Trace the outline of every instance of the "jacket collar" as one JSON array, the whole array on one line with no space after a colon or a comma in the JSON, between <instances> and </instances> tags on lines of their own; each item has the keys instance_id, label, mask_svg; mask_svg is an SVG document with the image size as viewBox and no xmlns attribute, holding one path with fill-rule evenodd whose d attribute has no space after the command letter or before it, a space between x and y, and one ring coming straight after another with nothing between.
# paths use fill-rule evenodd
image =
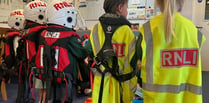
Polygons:
<instances>
[{"instance_id":1,"label":"jacket collar","mask_svg":"<svg viewBox=\"0 0 209 103\"><path fill-rule=\"evenodd\" d=\"M112 13L106 13L102 15L99 19L99 20L102 24L111 25L129 25L127 26L131 27L131 23L125 18L122 16Z\"/></svg>"}]
</instances>

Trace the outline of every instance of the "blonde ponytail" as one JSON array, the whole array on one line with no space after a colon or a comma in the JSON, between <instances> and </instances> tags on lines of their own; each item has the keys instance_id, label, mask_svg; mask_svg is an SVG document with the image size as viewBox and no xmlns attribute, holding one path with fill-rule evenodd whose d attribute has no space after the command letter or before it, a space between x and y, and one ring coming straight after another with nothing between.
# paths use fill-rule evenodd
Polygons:
<instances>
[{"instance_id":1,"label":"blonde ponytail","mask_svg":"<svg viewBox=\"0 0 209 103\"><path fill-rule=\"evenodd\" d=\"M174 16L176 9L176 0L162 0L164 1L163 5L164 4L163 10L164 16L164 33L166 42L169 43L171 42L173 36L175 36L174 29Z\"/></svg>"}]
</instances>

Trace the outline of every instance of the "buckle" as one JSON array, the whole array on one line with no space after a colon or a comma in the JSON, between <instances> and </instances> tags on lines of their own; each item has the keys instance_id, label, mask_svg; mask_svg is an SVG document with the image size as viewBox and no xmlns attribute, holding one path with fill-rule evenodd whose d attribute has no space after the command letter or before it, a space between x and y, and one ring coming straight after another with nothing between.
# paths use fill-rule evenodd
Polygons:
<instances>
[{"instance_id":1,"label":"buckle","mask_svg":"<svg viewBox=\"0 0 209 103\"><path fill-rule=\"evenodd\" d=\"M38 67L31 67L31 71L34 73L32 74L38 77L39 73L38 69L36 68Z\"/></svg>"},{"instance_id":2,"label":"buckle","mask_svg":"<svg viewBox=\"0 0 209 103\"><path fill-rule=\"evenodd\" d=\"M65 73L64 72L54 71L53 70L54 73L54 77L56 78L60 78L58 77L62 78L65 78Z\"/></svg>"},{"instance_id":3,"label":"buckle","mask_svg":"<svg viewBox=\"0 0 209 103\"><path fill-rule=\"evenodd\" d=\"M31 67L31 71L36 71L34 70L38 67Z\"/></svg>"},{"instance_id":4,"label":"buckle","mask_svg":"<svg viewBox=\"0 0 209 103\"><path fill-rule=\"evenodd\" d=\"M62 72L63 74L63 78L65 78L65 74L66 73Z\"/></svg>"},{"instance_id":5,"label":"buckle","mask_svg":"<svg viewBox=\"0 0 209 103\"><path fill-rule=\"evenodd\" d=\"M98 57L97 56L92 59L95 61L96 65L98 65L98 67L101 63L101 61L98 62L98 58L97 60Z\"/></svg>"}]
</instances>

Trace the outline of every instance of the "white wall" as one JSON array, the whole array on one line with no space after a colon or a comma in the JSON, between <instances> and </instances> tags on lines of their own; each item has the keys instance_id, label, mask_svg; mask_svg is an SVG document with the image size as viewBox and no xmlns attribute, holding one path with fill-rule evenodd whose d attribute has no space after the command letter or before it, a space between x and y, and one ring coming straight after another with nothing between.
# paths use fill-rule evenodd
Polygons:
<instances>
[{"instance_id":1,"label":"white wall","mask_svg":"<svg viewBox=\"0 0 209 103\"><path fill-rule=\"evenodd\" d=\"M205 21L204 19L205 5L205 1L207 0L203 0L203 2L202 3L198 3L197 0L194 0L193 11L194 9L193 16L193 22L198 26L203 27L203 29L201 30L204 35L205 35L206 39L206 41L204 45L203 44L202 53L202 57L203 71L209 71L209 62L208 64L209 55L208 50L209 52L209 24L208 26L209 22L209 21Z\"/></svg>"},{"instance_id":2,"label":"white wall","mask_svg":"<svg viewBox=\"0 0 209 103\"><path fill-rule=\"evenodd\" d=\"M209 71L209 65L208 61L209 53L208 54L209 48L208 49L209 45L209 19L208 21L204 20L205 5L205 1L207 0L204 0L200 3L199 4L197 0L186 0L182 13L183 15L193 21L194 24L199 27L204 27L201 30L201 31L204 35L206 37L206 41L202 48L202 52L201 50L202 56L202 65L203 71Z\"/></svg>"},{"instance_id":3,"label":"white wall","mask_svg":"<svg viewBox=\"0 0 209 103\"><path fill-rule=\"evenodd\" d=\"M79 9L79 4L78 0L74 0L75 2L76 9L77 7L79 11L85 20L86 22L86 24L89 30L93 25L96 25L94 24L98 23L98 19L104 12L103 8L103 4L104 0L87 0L87 7L80 7ZM84 1L86 0L82 0Z\"/></svg>"},{"instance_id":4,"label":"white wall","mask_svg":"<svg viewBox=\"0 0 209 103\"><path fill-rule=\"evenodd\" d=\"M193 11L194 3L194 1L198 1L196 0L185 0L185 2L183 6L181 14L187 18L191 20L195 19L192 17L194 17L193 14L194 9Z\"/></svg>"},{"instance_id":5,"label":"white wall","mask_svg":"<svg viewBox=\"0 0 209 103\"><path fill-rule=\"evenodd\" d=\"M24 5L25 4L21 1L23 0L5 0L6 1L4 4L4 0L2 0L1 0L0 9L0 21L7 21L9 15L11 11L15 10L16 9L23 9ZM9 25L5 24L0 23L0 27L9 27L7 26ZM7 2L8 1L10 2Z\"/></svg>"}]
</instances>

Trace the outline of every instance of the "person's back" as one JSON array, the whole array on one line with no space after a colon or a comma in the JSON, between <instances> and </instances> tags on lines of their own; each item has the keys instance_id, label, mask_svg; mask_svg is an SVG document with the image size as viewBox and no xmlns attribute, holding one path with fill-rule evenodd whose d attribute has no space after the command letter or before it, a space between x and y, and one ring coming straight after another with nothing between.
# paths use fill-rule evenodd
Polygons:
<instances>
[{"instance_id":1,"label":"person's back","mask_svg":"<svg viewBox=\"0 0 209 103\"><path fill-rule=\"evenodd\" d=\"M194 43L196 44L195 47L198 44L195 42L194 41L198 40L197 39L193 37L198 37L196 36L197 34L197 30L195 26L191 21L184 17L179 13L175 13L175 18L174 16L175 20L174 21L175 27L174 34L175 32L175 37L174 37L169 45L173 45L173 43L176 44L176 42L179 43L186 45L187 44L183 44L185 43L192 44L190 43L194 44ZM150 21L151 28L153 32L155 32L156 33L152 35L159 35L155 37L158 37L156 38L155 39L157 44L161 44L162 46L163 44L165 45L161 48L167 48L168 46L168 45L165 40L165 37L160 35L164 35L164 29L163 25L164 27L163 16L165 15L161 14L155 17L151 20ZM195 40L192 40L193 39Z\"/></svg>"},{"instance_id":2,"label":"person's back","mask_svg":"<svg viewBox=\"0 0 209 103\"><path fill-rule=\"evenodd\" d=\"M30 68L31 67L35 66L35 57L38 47L37 49L38 43L38 41L42 31L47 27L45 26L44 25L29 21L28 22L26 27L28 28L24 28L27 30L24 30L28 32L24 34L23 33L26 43L26 55L27 59L30 63L28 64Z\"/></svg>"},{"instance_id":3,"label":"person's back","mask_svg":"<svg viewBox=\"0 0 209 103\"><path fill-rule=\"evenodd\" d=\"M117 73L121 74L125 74L129 73L134 72L134 70L131 65L130 63L132 59L135 52L135 49L136 39L131 29L128 25L122 25L116 29L112 37L112 46L115 53L118 58L119 72ZM105 85L111 85L113 86L104 87L103 91L106 95L103 94L102 99L103 103L106 101L106 102L110 101L109 102L117 103L121 102L122 98L119 98L120 97L120 93L118 92L121 92L124 97L127 94L131 95L130 96L130 98L123 97L123 101L132 101L136 88L137 79L135 76L129 80L128 80L125 82L121 82L121 83L123 90L120 90L120 83L114 78L115 77L111 78L111 74L112 73L108 72L105 74L108 79L105 80L107 84ZM94 30L96 28L98 27L98 34L96 34L98 37L99 42L96 42L97 37L93 34L90 37L91 43L93 39L95 42L91 44L93 49L97 49L96 50L93 50L94 55L96 56L99 51L98 50L97 52L98 48L95 46L98 45L99 45L99 49L100 50L104 44L105 40L105 35L103 31L101 23L99 23L97 27L95 26ZM94 81L93 96L93 102L96 103L98 102L99 98L99 92L95 92L100 88L96 87L100 82L97 82L101 80L102 79L97 77L102 75L97 71L95 75ZM109 90L111 94L108 95L106 94ZM131 91L130 85L134 86L133 87ZM113 98L117 98L117 99L114 100ZM113 99L110 99L108 98L112 98Z\"/></svg>"},{"instance_id":4,"label":"person's back","mask_svg":"<svg viewBox=\"0 0 209 103\"><path fill-rule=\"evenodd\" d=\"M139 30L144 36L142 43L143 52L142 63L142 78L143 84L144 102L151 103L185 103L202 103L202 89L201 91L202 86L201 65L201 56L200 58L201 47L205 40L204 36L198 31L193 23L189 20L185 18L179 13L175 12L171 12L171 15L167 15L167 11L161 8L170 9L164 6L162 7L160 6L163 13L155 17L143 25ZM157 0L159 5L164 3L166 5L171 5L176 3L173 1L166 1L170 3L167 3L164 1ZM180 1L176 0L177 3L181 3Z\"/></svg>"},{"instance_id":5,"label":"person's back","mask_svg":"<svg viewBox=\"0 0 209 103\"><path fill-rule=\"evenodd\" d=\"M91 48L90 52L93 52L91 56L97 64L93 65L97 68L94 77L94 82L92 98L92 103L130 103L133 99L135 91L136 91L137 77L135 76L137 60L139 60L139 57L136 46L137 39L131 29L131 25L126 18L127 14L128 0L104 0L104 9L106 13L102 15L99 19L99 23L95 25L91 32L89 41L92 48ZM140 42L139 45L140 47ZM87 46L88 48L88 43Z\"/></svg>"},{"instance_id":6,"label":"person's back","mask_svg":"<svg viewBox=\"0 0 209 103\"><path fill-rule=\"evenodd\" d=\"M24 11L24 15L26 19L27 23L25 29L25 31L23 35L26 43L26 54L27 59L30 63L29 64L30 66L28 67L32 67L35 66L35 56L37 51L38 41L42 31L46 28L46 27L45 10L47 6L48 5L44 2L40 1L32 1L25 6ZM37 4L41 4L41 5L34 7L30 6L32 5L36 5Z\"/></svg>"}]
</instances>

